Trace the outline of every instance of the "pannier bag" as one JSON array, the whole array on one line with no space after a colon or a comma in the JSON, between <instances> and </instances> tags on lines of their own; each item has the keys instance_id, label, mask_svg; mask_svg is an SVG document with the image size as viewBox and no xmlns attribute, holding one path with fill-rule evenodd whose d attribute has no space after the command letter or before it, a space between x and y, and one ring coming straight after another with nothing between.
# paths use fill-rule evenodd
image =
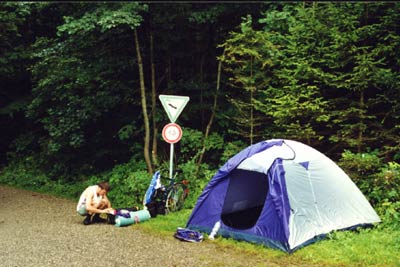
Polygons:
<instances>
[{"instance_id":1,"label":"pannier bag","mask_svg":"<svg viewBox=\"0 0 400 267\"><path fill-rule=\"evenodd\" d=\"M200 233L196 231L184 228L182 228L178 227L176 232L174 235L174 237L182 241L192 242L197 243L202 241L203 239L203 235Z\"/></svg>"}]
</instances>

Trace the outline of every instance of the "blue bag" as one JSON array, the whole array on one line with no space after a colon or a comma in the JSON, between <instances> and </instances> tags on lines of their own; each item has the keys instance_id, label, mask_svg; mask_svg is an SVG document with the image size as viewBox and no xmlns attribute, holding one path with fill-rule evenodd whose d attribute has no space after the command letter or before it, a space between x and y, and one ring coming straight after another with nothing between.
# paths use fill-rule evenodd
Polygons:
<instances>
[{"instance_id":1,"label":"blue bag","mask_svg":"<svg viewBox=\"0 0 400 267\"><path fill-rule=\"evenodd\" d=\"M145 194L144 202L144 206L150 203L152 200L154 194L160 185L160 177L161 179L160 171L157 171L153 176L149 186Z\"/></svg>"},{"instance_id":2,"label":"blue bag","mask_svg":"<svg viewBox=\"0 0 400 267\"><path fill-rule=\"evenodd\" d=\"M174 235L174 237L182 241L192 242L197 243L202 241L203 239L203 235L200 233L196 231L184 228L182 228L178 227L176 232Z\"/></svg>"}]
</instances>

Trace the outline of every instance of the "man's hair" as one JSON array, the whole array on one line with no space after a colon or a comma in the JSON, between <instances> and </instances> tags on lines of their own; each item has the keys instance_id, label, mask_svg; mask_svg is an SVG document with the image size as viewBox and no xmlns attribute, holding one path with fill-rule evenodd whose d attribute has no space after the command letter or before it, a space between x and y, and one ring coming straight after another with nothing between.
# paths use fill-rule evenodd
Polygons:
<instances>
[{"instance_id":1,"label":"man's hair","mask_svg":"<svg viewBox=\"0 0 400 267\"><path fill-rule=\"evenodd\" d=\"M97 184L100 188L106 190L106 192L109 192L111 188L110 187L109 183L105 181L103 182L101 182Z\"/></svg>"}]
</instances>

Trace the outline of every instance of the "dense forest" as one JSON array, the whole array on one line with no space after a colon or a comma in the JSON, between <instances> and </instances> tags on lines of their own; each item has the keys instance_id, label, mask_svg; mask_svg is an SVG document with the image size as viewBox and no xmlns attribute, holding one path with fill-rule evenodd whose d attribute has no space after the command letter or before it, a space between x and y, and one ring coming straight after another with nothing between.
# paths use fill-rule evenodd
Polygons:
<instances>
[{"instance_id":1,"label":"dense forest","mask_svg":"<svg viewBox=\"0 0 400 267\"><path fill-rule=\"evenodd\" d=\"M104 2L39 3L5 2L0 4L0 79L1 83L0 98L0 163L3 169L3 182L22 179L19 183L78 183L105 172L113 184L128 185L126 191L146 188L149 175L158 169L168 169L169 145L161 139L161 130L169 121L158 98L159 94L189 96L190 100L177 122L183 129L183 139L175 145L175 164L191 182L192 189L197 193L221 164L244 147L266 139L283 138L301 141L321 151L340 164L352 177L374 205L389 203L399 211L400 131L400 4L396 2L332 2L178 3ZM22 170L35 169L33 178L14 176ZM128 177L138 177L134 182Z\"/></svg>"}]
</instances>

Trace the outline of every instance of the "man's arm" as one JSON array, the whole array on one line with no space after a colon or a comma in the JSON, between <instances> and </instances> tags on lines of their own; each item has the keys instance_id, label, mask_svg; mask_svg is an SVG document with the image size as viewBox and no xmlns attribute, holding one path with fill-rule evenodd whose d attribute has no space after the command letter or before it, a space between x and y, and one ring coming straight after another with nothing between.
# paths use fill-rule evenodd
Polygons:
<instances>
[{"instance_id":1,"label":"man's arm","mask_svg":"<svg viewBox=\"0 0 400 267\"><path fill-rule=\"evenodd\" d=\"M112 208L111 205L111 204L106 194L105 196L104 194L103 199L104 203L105 201L106 207L107 209Z\"/></svg>"},{"instance_id":2,"label":"man's arm","mask_svg":"<svg viewBox=\"0 0 400 267\"><path fill-rule=\"evenodd\" d=\"M94 197L94 193L92 192L88 192L86 198L86 210L91 213L106 213L110 212L110 210L108 206L106 209L99 209L96 207L95 206L93 202Z\"/></svg>"}]
</instances>

